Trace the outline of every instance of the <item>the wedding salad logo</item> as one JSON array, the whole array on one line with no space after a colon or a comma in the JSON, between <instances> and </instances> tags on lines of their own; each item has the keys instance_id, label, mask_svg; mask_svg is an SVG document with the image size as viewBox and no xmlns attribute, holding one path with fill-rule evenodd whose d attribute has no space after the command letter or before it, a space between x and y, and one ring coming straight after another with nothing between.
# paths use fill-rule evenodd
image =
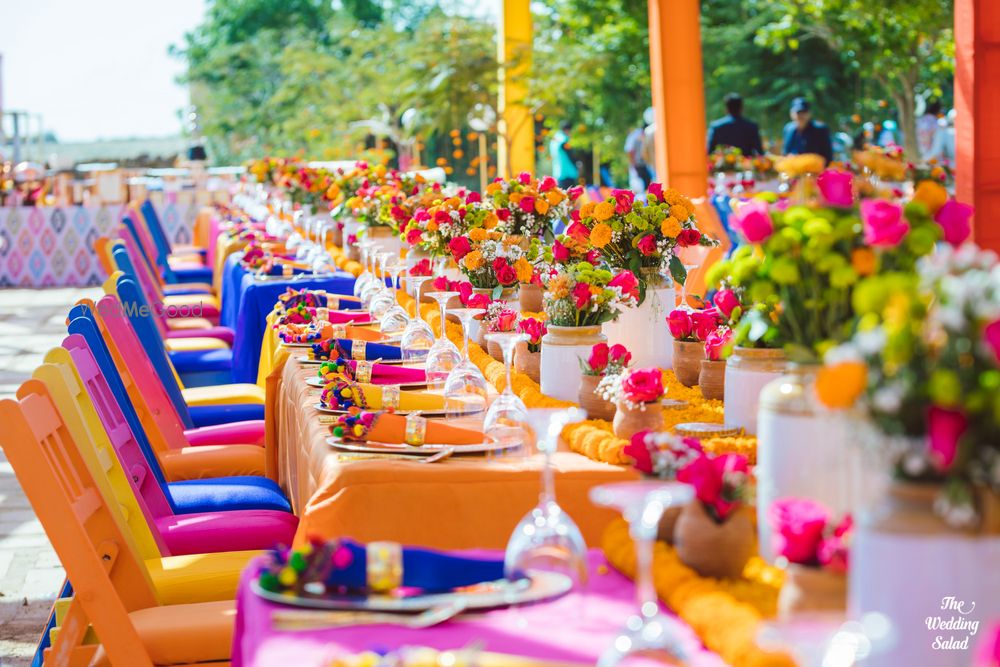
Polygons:
<instances>
[{"instance_id":1,"label":"the wedding salad logo","mask_svg":"<svg viewBox=\"0 0 1000 667\"><path fill-rule=\"evenodd\" d=\"M926 617L925 622L928 630L937 633L949 633L947 634L935 634L931 646L933 650L968 650L970 643L970 638L977 634L979 627L979 621L969 617L975 611L976 603L958 599L953 596L944 596L941 601L940 610L943 614Z\"/></svg>"}]
</instances>

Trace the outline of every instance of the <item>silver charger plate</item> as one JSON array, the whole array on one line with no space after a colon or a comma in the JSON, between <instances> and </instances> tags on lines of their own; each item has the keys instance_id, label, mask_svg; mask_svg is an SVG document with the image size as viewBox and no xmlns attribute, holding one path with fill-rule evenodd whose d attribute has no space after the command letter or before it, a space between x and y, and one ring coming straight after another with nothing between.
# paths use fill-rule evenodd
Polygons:
<instances>
[{"instance_id":1,"label":"silver charger plate","mask_svg":"<svg viewBox=\"0 0 1000 667\"><path fill-rule=\"evenodd\" d=\"M308 386L320 388L324 388L326 385L322 378L314 376L307 378L306 383ZM417 382L393 384L402 388L422 388L427 386L427 381L422 382Z\"/></svg>"},{"instance_id":2,"label":"silver charger plate","mask_svg":"<svg viewBox=\"0 0 1000 667\"><path fill-rule=\"evenodd\" d=\"M444 409L437 411L431 411L423 410L419 411L399 410L395 410L394 414L404 416L416 411L422 416L430 418L439 417L445 417L449 415ZM315 403L314 408L320 413L337 415L348 414L349 410L335 409L325 407L320 403ZM477 410L460 413L453 416L463 416L467 414L475 414L482 411Z\"/></svg>"},{"instance_id":3,"label":"silver charger plate","mask_svg":"<svg viewBox=\"0 0 1000 667\"><path fill-rule=\"evenodd\" d=\"M569 576L561 573L531 570L527 579L512 581L504 579L477 585L460 591L410 596L375 595L367 596L335 596L317 595L301 596L290 593L276 593L260 588L257 578L251 581L251 589L256 595L268 601L296 607L335 610L363 610L383 612L419 612L439 606L456 602L464 603L464 609L489 609L541 602L562 596L572 589L573 583Z\"/></svg>"},{"instance_id":4,"label":"silver charger plate","mask_svg":"<svg viewBox=\"0 0 1000 667\"><path fill-rule=\"evenodd\" d=\"M330 436L326 440L329 445L339 450L361 453L396 454L418 457L430 456L448 448L454 449L454 455L491 452L504 450L518 447L520 443L506 444L485 441L479 444L465 445L425 444L418 447L402 444L378 443L362 443L348 442L334 436Z\"/></svg>"}]
</instances>

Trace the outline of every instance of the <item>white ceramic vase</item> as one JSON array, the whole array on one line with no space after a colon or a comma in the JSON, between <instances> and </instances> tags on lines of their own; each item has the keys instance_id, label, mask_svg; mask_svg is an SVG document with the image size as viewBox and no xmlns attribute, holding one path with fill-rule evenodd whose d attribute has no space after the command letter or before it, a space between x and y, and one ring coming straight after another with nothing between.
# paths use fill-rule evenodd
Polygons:
<instances>
[{"instance_id":1,"label":"white ceramic vase","mask_svg":"<svg viewBox=\"0 0 1000 667\"><path fill-rule=\"evenodd\" d=\"M656 287L650 285L643 303L637 307L626 309L615 321L604 324L604 332L607 336L609 344L623 344L632 354L632 365L637 368L648 367L672 369L673 340L666 322L666 317L675 308L676 300L674 287Z\"/></svg>"},{"instance_id":2,"label":"white ceramic vase","mask_svg":"<svg viewBox=\"0 0 1000 667\"><path fill-rule=\"evenodd\" d=\"M725 372L724 405L724 420L726 425L742 428L749 435L757 435L757 421L760 393L767 384L781 377L785 371L786 361L783 351L771 349L754 349L737 347L727 361Z\"/></svg>"},{"instance_id":3,"label":"white ceramic vase","mask_svg":"<svg viewBox=\"0 0 1000 667\"><path fill-rule=\"evenodd\" d=\"M593 345L608 340L601 330L601 326L567 327L549 325L547 334L542 338L541 349L540 387L543 394L558 399L573 402L578 400L582 376L579 359L588 359Z\"/></svg>"}]
</instances>

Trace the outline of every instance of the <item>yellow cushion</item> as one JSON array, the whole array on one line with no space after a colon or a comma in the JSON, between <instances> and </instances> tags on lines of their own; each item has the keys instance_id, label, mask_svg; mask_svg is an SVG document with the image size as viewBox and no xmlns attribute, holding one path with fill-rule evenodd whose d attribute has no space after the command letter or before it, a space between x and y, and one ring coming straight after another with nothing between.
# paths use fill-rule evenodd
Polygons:
<instances>
[{"instance_id":1,"label":"yellow cushion","mask_svg":"<svg viewBox=\"0 0 1000 667\"><path fill-rule=\"evenodd\" d=\"M208 306L214 306L217 310L221 306L218 298L212 295L206 294L187 294L185 295L164 295L163 300L164 306L170 307L199 306L197 305Z\"/></svg>"},{"instance_id":2,"label":"yellow cushion","mask_svg":"<svg viewBox=\"0 0 1000 667\"><path fill-rule=\"evenodd\" d=\"M171 330L206 329L213 326L211 322L205 318L187 317L189 318L171 318L166 321L167 328Z\"/></svg>"},{"instance_id":3,"label":"yellow cushion","mask_svg":"<svg viewBox=\"0 0 1000 667\"><path fill-rule=\"evenodd\" d=\"M240 383L242 384L216 385L182 389L182 395L188 406L220 405L231 404L264 404L266 400L266 394L263 388L254 384Z\"/></svg>"},{"instance_id":4,"label":"yellow cushion","mask_svg":"<svg viewBox=\"0 0 1000 667\"><path fill-rule=\"evenodd\" d=\"M144 560L156 593L162 604L183 604L224 600L234 600L241 572L252 558L264 553L260 551L235 551L174 556Z\"/></svg>"},{"instance_id":5,"label":"yellow cushion","mask_svg":"<svg viewBox=\"0 0 1000 667\"><path fill-rule=\"evenodd\" d=\"M168 351L184 351L199 350L222 349L229 349L229 345L223 340L212 338L196 337L190 338L171 338L165 340L165 346Z\"/></svg>"}]
</instances>

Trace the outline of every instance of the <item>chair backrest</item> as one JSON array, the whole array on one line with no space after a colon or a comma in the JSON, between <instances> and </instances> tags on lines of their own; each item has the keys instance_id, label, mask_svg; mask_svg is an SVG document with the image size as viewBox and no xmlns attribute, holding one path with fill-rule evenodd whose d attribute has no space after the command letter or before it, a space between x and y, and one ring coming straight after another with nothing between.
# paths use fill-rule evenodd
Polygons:
<instances>
[{"instance_id":1,"label":"chair backrest","mask_svg":"<svg viewBox=\"0 0 1000 667\"><path fill-rule=\"evenodd\" d=\"M94 628L113 664L152 667L152 662L129 617L130 611L157 606L158 602L144 565L129 546L74 444L43 383L37 380L28 380L19 391L20 400L0 400L0 441L16 475L74 587L74 602L50 650L53 664L80 664L77 657L89 625Z\"/></svg>"},{"instance_id":2,"label":"chair backrest","mask_svg":"<svg viewBox=\"0 0 1000 667\"><path fill-rule=\"evenodd\" d=\"M162 307L164 297L154 285L150 276L140 261L138 265L133 261L134 256L130 248L131 240L114 242L111 247L112 258L117 270L122 272L124 276L137 282L147 303L151 306L149 317L160 333L161 337L165 338L168 328L166 323L167 319Z\"/></svg>"},{"instance_id":3,"label":"chair backrest","mask_svg":"<svg viewBox=\"0 0 1000 667\"><path fill-rule=\"evenodd\" d=\"M122 218L122 223L129 228L137 240L147 263L151 266L158 266L159 270L165 277L169 271L169 267L166 256L161 256L154 242L141 218L141 214L133 204Z\"/></svg>"},{"instance_id":4,"label":"chair backrest","mask_svg":"<svg viewBox=\"0 0 1000 667\"><path fill-rule=\"evenodd\" d=\"M171 515L176 512L163 488L166 481L157 458L117 373L112 373L112 377L106 377L97 361L99 349L96 353L82 334L69 335L63 342L63 347L69 351L81 380L93 405L103 424L107 435L131 481L148 506L152 514L157 517Z\"/></svg>"},{"instance_id":5,"label":"chair backrest","mask_svg":"<svg viewBox=\"0 0 1000 667\"><path fill-rule=\"evenodd\" d=\"M111 239L104 237L100 237L95 240L93 248L100 265L105 273L105 277L109 276L114 270L112 263L109 246Z\"/></svg>"},{"instance_id":6,"label":"chair backrest","mask_svg":"<svg viewBox=\"0 0 1000 667\"><path fill-rule=\"evenodd\" d=\"M34 371L33 377L44 383L62 419L116 520L127 538L131 538L134 549L144 560L170 554L156 526L155 518L126 475L97 414L79 379L69 352L63 348L55 348L46 355L45 362Z\"/></svg>"},{"instance_id":7,"label":"chair backrest","mask_svg":"<svg viewBox=\"0 0 1000 667\"><path fill-rule=\"evenodd\" d=\"M155 207L149 199L142 201L139 211L142 219L145 223L156 245L158 252L166 258L172 253L172 247L164 227Z\"/></svg>"},{"instance_id":8,"label":"chair backrest","mask_svg":"<svg viewBox=\"0 0 1000 667\"><path fill-rule=\"evenodd\" d=\"M165 348L164 342L147 314L144 317L142 307L147 305L137 284L123 275L115 274L105 284L104 290L106 294L117 295L124 311L142 348L163 385L186 430L194 427L193 421L188 410L176 372Z\"/></svg>"}]
</instances>

